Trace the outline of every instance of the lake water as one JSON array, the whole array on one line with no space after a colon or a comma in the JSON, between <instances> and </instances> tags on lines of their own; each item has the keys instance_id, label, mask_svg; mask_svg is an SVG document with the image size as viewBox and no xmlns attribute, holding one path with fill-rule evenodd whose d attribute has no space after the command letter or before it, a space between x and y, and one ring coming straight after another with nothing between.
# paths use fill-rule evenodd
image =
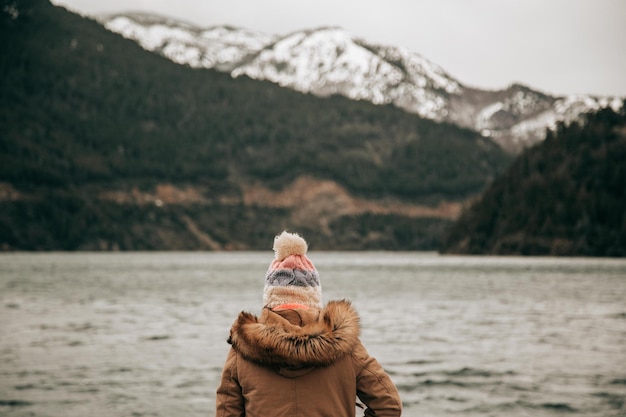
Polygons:
<instances>
[{"instance_id":1,"label":"lake water","mask_svg":"<svg viewBox=\"0 0 626 417\"><path fill-rule=\"evenodd\" d=\"M338 298L350 298L362 317L362 340L372 355L378 358L398 386L405 406L405 416L595 416L599 417L626 416L626 259L454 257L420 253L310 253L310 257L320 273L325 301ZM215 391L229 346L225 343L230 326L241 309L260 313L264 274L274 255L270 251L262 253L88 253L0 254L0 416L98 417L103 416L213 416L215 405Z\"/></svg>"}]
</instances>

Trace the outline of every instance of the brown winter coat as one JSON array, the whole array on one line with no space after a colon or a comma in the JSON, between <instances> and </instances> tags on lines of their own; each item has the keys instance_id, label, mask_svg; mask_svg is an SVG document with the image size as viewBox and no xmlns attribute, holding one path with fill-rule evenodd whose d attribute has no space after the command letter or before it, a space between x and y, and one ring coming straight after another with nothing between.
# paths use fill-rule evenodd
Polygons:
<instances>
[{"instance_id":1,"label":"brown winter coat","mask_svg":"<svg viewBox=\"0 0 626 417\"><path fill-rule=\"evenodd\" d=\"M221 383L217 391L216 417L246 416L251 417L344 417L355 416L355 407L357 395L366 407L365 416L397 417L401 415L401 402L396 388L379 363L369 355L359 339L360 328L358 315L348 301L332 301L322 310L316 309L275 311L265 308L259 318L243 311L232 327L229 341L232 345L223 370Z\"/></svg>"}]
</instances>

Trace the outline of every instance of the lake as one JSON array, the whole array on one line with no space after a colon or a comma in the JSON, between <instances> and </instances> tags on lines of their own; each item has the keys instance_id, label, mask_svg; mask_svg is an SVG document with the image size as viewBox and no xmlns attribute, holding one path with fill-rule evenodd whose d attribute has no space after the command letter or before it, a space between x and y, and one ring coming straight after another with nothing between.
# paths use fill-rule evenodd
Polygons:
<instances>
[{"instance_id":1,"label":"lake","mask_svg":"<svg viewBox=\"0 0 626 417\"><path fill-rule=\"evenodd\" d=\"M440 256L432 253L351 252L329 253L312 251L308 254L320 273L324 301L348 297L361 315L363 343L386 369L400 390L405 409L404 416L534 416L626 416L626 259L475 257ZM213 416L215 406L215 392L228 348L226 341L231 324L242 309L258 314L261 310L264 275L274 253L270 251L222 253L9 253L0 255L0 416L98 417L103 416Z\"/></svg>"}]
</instances>

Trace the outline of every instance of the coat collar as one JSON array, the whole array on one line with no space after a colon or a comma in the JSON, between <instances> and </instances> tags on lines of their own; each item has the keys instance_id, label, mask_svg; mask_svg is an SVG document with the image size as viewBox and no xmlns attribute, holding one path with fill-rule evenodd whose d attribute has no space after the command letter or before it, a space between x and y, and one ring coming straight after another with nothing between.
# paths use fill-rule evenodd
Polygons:
<instances>
[{"instance_id":1,"label":"coat collar","mask_svg":"<svg viewBox=\"0 0 626 417\"><path fill-rule=\"evenodd\" d=\"M359 340L360 327L358 314L347 300L330 301L323 310L315 309L279 312L266 308L259 318L247 312L242 312L231 328L229 340L235 350L248 360L266 366L282 368L299 368L328 366L343 356L351 352Z\"/></svg>"}]
</instances>

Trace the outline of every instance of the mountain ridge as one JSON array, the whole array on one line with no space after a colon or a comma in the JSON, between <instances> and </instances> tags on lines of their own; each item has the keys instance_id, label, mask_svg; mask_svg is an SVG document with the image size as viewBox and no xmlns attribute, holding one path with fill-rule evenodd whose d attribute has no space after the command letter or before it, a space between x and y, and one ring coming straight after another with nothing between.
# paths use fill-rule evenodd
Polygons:
<instances>
[{"instance_id":1,"label":"mountain ridge","mask_svg":"<svg viewBox=\"0 0 626 417\"><path fill-rule=\"evenodd\" d=\"M318 97L246 77L233 78L227 73L177 64L103 28L101 24L52 5L46 0L16 0L14 11L0 10L0 30L6 42L0 58L0 192L0 248L7 250L132 250L263 249L278 230L296 229L306 234L319 249L435 249L444 227L451 222L463 202L479 193L512 159L489 140L468 129L424 119L394 107L354 101L338 95Z\"/></svg>"},{"instance_id":2,"label":"mountain ridge","mask_svg":"<svg viewBox=\"0 0 626 417\"><path fill-rule=\"evenodd\" d=\"M366 100L376 104L392 104L404 110L437 121L445 121L476 130L497 143L507 151L515 153L544 139L547 129L553 129L559 121L569 122L582 119L585 113L609 106L617 111L622 104L622 98L587 95L552 96L515 82L505 89L490 90L467 86L452 77L442 68L418 54L401 47L376 44L353 36L337 26L299 30L282 36L256 33L260 40L255 46L249 41L238 46L231 43L226 49L231 53L214 66L210 61L186 60L162 50L148 49L175 60L181 64L200 65L229 73L234 76L246 75L253 78L271 81L285 87L322 96L339 94L355 100ZM129 28L145 27L124 15L111 15L99 18L105 27L122 34L141 44L146 42L142 36L130 34ZM213 55L220 46L216 45L191 46L195 54L200 54L203 47ZM171 50L186 50L175 36L166 40ZM351 62L345 59L345 51L356 51L358 47L363 48ZM309 48L301 48L304 42L308 42ZM535 104L528 108L529 100ZM328 36L319 36L324 31ZM217 30L214 25L210 30Z\"/></svg>"}]
</instances>

